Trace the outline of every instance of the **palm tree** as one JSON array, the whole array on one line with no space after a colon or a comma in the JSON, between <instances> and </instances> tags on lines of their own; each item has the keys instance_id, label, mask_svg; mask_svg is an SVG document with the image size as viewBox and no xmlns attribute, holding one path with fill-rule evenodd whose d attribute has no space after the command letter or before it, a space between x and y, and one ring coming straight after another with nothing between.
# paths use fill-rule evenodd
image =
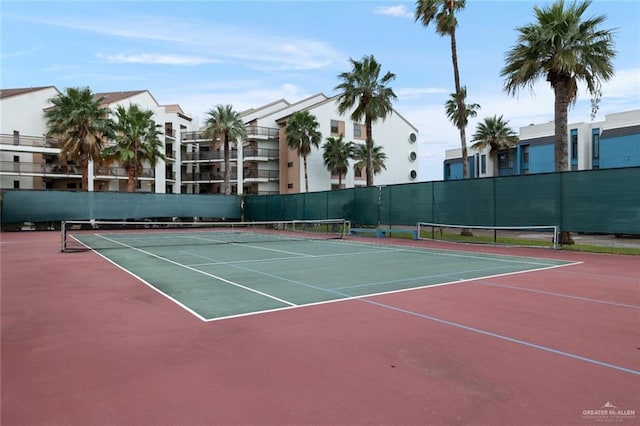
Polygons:
<instances>
[{"instance_id":1,"label":"palm tree","mask_svg":"<svg viewBox=\"0 0 640 426\"><path fill-rule=\"evenodd\" d=\"M391 88L386 85L395 78L395 74L388 72L381 77L381 66L372 55L363 57L360 62L350 58L352 68L351 72L343 72L337 76L342 82L334 88L342 92L338 99L338 113L343 114L355 107L350 117L355 122L360 122L364 118L366 130L366 147L367 151L366 164L367 175L366 182L367 186L373 186L374 167L372 163L373 147L372 124L379 119L385 120L392 112L392 103L397 97Z\"/></svg>"},{"instance_id":2,"label":"palm tree","mask_svg":"<svg viewBox=\"0 0 640 426\"><path fill-rule=\"evenodd\" d=\"M455 88L457 108L459 118L455 123L461 123L465 122L467 116L465 111L464 98L466 95L466 89L463 97L462 88L460 82L458 62L457 58L456 31L458 23L456 17L456 12L465 8L466 0L416 0L416 10L414 16L416 21L420 20L422 24L426 27L435 21L436 29L437 34L444 37L449 36L451 45L451 54L453 67ZM463 178L468 178L467 150L466 143L466 123L465 126L458 126L460 137L462 150L463 170Z\"/></svg>"},{"instance_id":3,"label":"palm tree","mask_svg":"<svg viewBox=\"0 0 640 426\"><path fill-rule=\"evenodd\" d=\"M49 100L54 106L50 109L45 110L45 117L47 128L47 136L58 139L60 148L59 158L64 161L78 162L80 166L82 175L82 190L87 191L89 187L88 170L90 161L99 158L105 140L113 137L113 122L109 117L110 111L108 107L103 106L104 97L96 98L88 87L84 88L66 88L65 93L61 93Z\"/></svg>"},{"instance_id":4,"label":"palm tree","mask_svg":"<svg viewBox=\"0 0 640 426\"><path fill-rule=\"evenodd\" d=\"M141 175L145 162L154 167L159 159L165 160L165 156L161 151L163 144L160 138L160 126L152 119L154 112L150 110L144 110L135 104L130 104L127 109L121 105L117 106L115 114L116 120L115 128L116 128L115 144L104 149L101 156L108 162L116 161L127 171L128 181L128 192L135 192L138 178Z\"/></svg>"},{"instance_id":5,"label":"palm tree","mask_svg":"<svg viewBox=\"0 0 640 426\"><path fill-rule=\"evenodd\" d=\"M592 117L597 112L602 82L610 80L615 75L612 62L615 55L613 30L603 30L598 27L607 19L603 15L585 19L581 18L592 1L574 2L565 7L563 0L546 7L533 6L537 22L516 28L519 33L517 42L506 55L505 65L500 74L505 78L504 90L513 96L522 88L527 87L532 88L537 79L545 77L554 91L555 99L554 103L555 143L554 147L555 163L555 170L559 172L568 170L568 107L576 103L578 92L578 81L584 81L592 98ZM561 243L572 243L568 233L563 232Z\"/></svg>"},{"instance_id":6,"label":"palm tree","mask_svg":"<svg viewBox=\"0 0 640 426\"><path fill-rule=\"evenodd\" d=\"M486 117L483 122L478 123L476 130L472 138L473 145L470 147L479 150L490 148L489 156L492 157L494 176L497 176L498 169L496 157L499 150L513 147L517 144L518 138L512 129L508 125L508 121L503 120L503 115L498 117L494 115L493 117Z\"/></svg>"},{"instance_id":7,"label":"palm tree","mask_svg":"<svg viewBox=\"0 0 640 426\"><path fill-rule=\"evenodd\" d=\"M307 156L310 154L312 146L318 148L322 135L318 129L319 124L315 116L306 111L297 111L292 114L287 121L286 132L286 136L287 144L291 149L296 150L298 155L303 157L305 184L306 193L309 191L309 187L307 163Z\"/></svg>"},{"instance_id":8,"label":"palm tree","mask_svg":"<svg viewBox=\"0 0 640 426\"><path fill-rule=\"evenodd\" d=\"M465 104L467 95L466 86L463 86L459 92L464 109L464 113L462 116L459 112L458 107L459 103L455 92L450 94L450 99L445 104L445 112L448 118L458 129L467 127L469 118L473 118L477 116L477 111L481 108L480 105L475 103L471 104Z\"/></svg>"},{"instance_id":9,"label":"palm tree","mask_svg":"<svg viewBox=\"0 0 640 426\"><path fill-rule=\"evenodd\" d=\"M361 169L367 166L370 151L371 153L371 159L372 167L371 165L372 174L377 174L386 169L385 159L387 159L387 155L383 151L381 146L375 146L369 151L365 145L355 144L353 155L353 158L356 162L354 167Z\"/></svg>"},{"instance_id":10,"label":"palm tree","mask_svg":"<svg viewBox=\"0 0 640 426\"><path fill-rule=\"evenodd\" d=\"M349 160L353 158L354 142L345 142L342 134L338 138L332 137L328 137L325 144L323 146L323 156L324 164L330 172L338 174L338 188L340 188L342 183L342 176L347 173L349 166Z\"/></svg>"},{"instance_id":11,"label":"palm tree","mask_svg":"<svg viewBox=\"0 0 640 426\"><path fill-rule=\"evenodd\" d=\"M204 131L204 136L212 140L212 146L218 139L222 139L224 144L223 148L224 152L224 178L225 194L230 196L231 192L230 141L232 138L236 142L239 138L244 140L247 136L246 129L241 116L239 112L234 111L232 105L222 105L218 104L215 109L208 110L208 117L206 121L206 127ZM242 147L237 148L242 150Z\"/></svg>"}]
</instances>

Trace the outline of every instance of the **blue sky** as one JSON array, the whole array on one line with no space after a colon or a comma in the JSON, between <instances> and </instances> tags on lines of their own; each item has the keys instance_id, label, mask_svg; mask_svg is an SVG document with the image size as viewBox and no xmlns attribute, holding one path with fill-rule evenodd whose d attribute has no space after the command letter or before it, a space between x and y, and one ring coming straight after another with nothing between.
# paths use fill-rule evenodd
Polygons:
<instances>
[{"instance_id":1,"label":"blue sky","mask_svg":"<svg viewBox=\"0 0 640 426\"><path fill-rule=\"evenodd\" d=\"M160 104L179 103L186 112L202 120L206 111L217 104L231 104L238 112L283 98L294 102L319 92L334 96L338 73L351 69L347 60L373 54L384 70L397 74L391 85L398 96L394 108L420 130L420 180L441 180L444 150L460 147L457 130L446 120L443 104L454 90L449 39L438 36L432 26L426 28L413 20L414 1L297 0L245 1L131 1L127 2L59 1L1 1L1 85L2 89L53 85L62 90L67 87L88 86L95 92L148 89ZM468 101L482 105L477 119L470 121L467 144L478 122L485 117L502 114L516 132L521 126L553 120L553 92L544 80L513 98L504 93L500 74L505 54L517 39L516 27L533 22L533 4L544 5L549 2L467 0L467 7L460 13L457 39L461 79L468 92ZM640 108L640 2L595 0L586 15L607 15L604 28L616 29L616 78L604 86L604 95L596 122L608 113ZM569 113L569 122L590 121L590 101L585 89L581 88L579 101Z\"/></svg>"}]
</instances>

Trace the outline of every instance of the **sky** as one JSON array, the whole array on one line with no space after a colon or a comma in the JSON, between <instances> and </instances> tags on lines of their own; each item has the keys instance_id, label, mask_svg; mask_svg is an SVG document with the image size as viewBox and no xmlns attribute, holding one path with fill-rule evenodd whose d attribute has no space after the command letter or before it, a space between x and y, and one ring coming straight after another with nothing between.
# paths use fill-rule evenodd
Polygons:
<instances>
[{"instance_id":1,"label":"sky","mask_svg":"<svg viewBox=\"0 0 640 426\"><path fill-rule=\"evenodd\" d=\"M460 148L459 131L446 119L444 104L454 90L450 39L437 35L433 26L425 27L414 19L415 2L403 0L358 0L168 1L27 1L0 0L1 51L0 85L2 89L55 85L61 91L68 87L90 87L93 92L148 90L160 104L179 104L185 112L203 122L207 111L219 104L231 104L238 112L283 98L293 103L320 92L333 97L340 73L351 70L349 59L359 60L366 55L373 55L385 72L390 71L397 76L390 84L397 96L394 109L419 129L419 181L441 180L445 150ZM534 22L533 6L545 6L551 2L469 0L458 16L457 44L461 81L467 88L467 102L481 105L477 118L471 120L467 129L467 146L478 123L487 117L502 115L517 134L520 127L553 121L553 91L544 80L512 97L503 91L504 80L500 75L506 53L517 41L517 27ZM604 120L605 114L640 109L640 1L627 1L593 0L585 16L606 15L602 29L614 29L617 54L614 60L615 77L604 85L600 109L594 121ZM590 94L581 85L578 100L569 112L569 123L591 121Z\"/></svg>"}]
</instances>

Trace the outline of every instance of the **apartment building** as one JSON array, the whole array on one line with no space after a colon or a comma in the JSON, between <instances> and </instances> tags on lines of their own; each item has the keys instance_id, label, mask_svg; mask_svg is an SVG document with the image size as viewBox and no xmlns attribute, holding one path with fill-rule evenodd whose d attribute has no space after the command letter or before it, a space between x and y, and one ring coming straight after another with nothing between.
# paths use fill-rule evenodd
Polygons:
<instances>
[{"instance_id":1,"label":"apartment building","mask_svg":"<svg viewBox=\"0 0 640 426\"><path fill-rule=\"evenodd\" d=\"M583 170L640 166L640 109L608 114L603 121L573 123L568 125L568 157L570 170ZM531 174L551 172L555 171L554 140L554 122L534 124L520 128L518 142L514 148L501 150L496 153L490 153L488 149L481 151L468 147L468 169L470 178ZM443 170L444 180L462 179L462 161L460 149L446 150Z\"/></svg>"},{"instance_id":2,"label":"apartment building","mask_svg":"<svg viewBox=\"0 0 640 426\"><path fill-rule=\"evenodd\" d=\"M0 90L0 189L31 189L81 190L81 171L78 165L71 162L61 162L58 156L60 151L55 140L44 136L47 131L44 116L45 110L51 107L50 99L61 93L54 86L31 88ZM138 192L177 193L181 192L181 182L179 177L181 160L180 139L181 132L190 130L196 123L181 110L180 105L160 105L146 89L138 91L96 93L95 97L104 97L106 105L113 110L119 105L137 104L142 108L155 112L153 118L156 123L161 125L163 148L166 160L158 162L154 168L146 164L138 180ZM127 177L126 169L116 164L109 164L99 161L93 161L89 167L89 191L127 191Z\"/></svg>"},{"instance_id":3,"label":"apartment building","mask_svg":"<svg viewBox=\"0 0 640 426\"><path fill-rule=\"evenodd\" d=\"M318 94L294 103L282 99L240 113L249 135L246 140L230 144L230 160L232 193L265 194L304 192L304 172L301 158L287 146L285 129L288 116L297 111L308 111L316 117L322 134L321 146L307 157L310 191L330 190L338 188L338 176L332 174L323 164L322 147L327 137L343 135L345 140L363 144L367 138L364 123L353 123L347 115L337 113L337 98ZM60 93L54 86L0 90L0 188L81 190L81 176L79 166L70 162L61 163L56 141L46 137L45 110L51 107L50 99ZM160 105L148 90L96 93L96 97L104 97L106 106L115 111L116 106L134 104L154 112L153 120L161 126L165 160L156 162L155 168L145 164L136 191L163 193L224 193L224 158L223 143L204 137L204 129L178 105ZM372 130L375 144L380 145L387 156L386 169L374 177L375 184L380 185L418 181L418 159L417 129L395 110L385 120L376 122ZM95 160L89 167L89 191L127 191L127 171L118 165ZM366 170L355 169L352 162L347 175L342 177L342 187L365 186Z\"/></svg>"},{"instance_id":4,"label":"apartment building","mask_svg":"<svg viewBox=\"0 0 640 426\"><path fill-rule=\"evenodd\" d=\"M235 146L231 147L230 157L233 161L231 166L232 192L238 191L237 182L241 182L242 193L253 194L277 194L305 192L302 157L288 147L286 140L286 128L288 116L299 111L307 111L316 117L322 137L319 149L313 149L307 158L309 181L309 191L321 191L339 188L339 177L331 173L323 164L322 147L327 137L343 135L345 141L364 143L366 139L365 126L361 123L353 123L348 115L340 115L337 110L337 97L328 97L320 93L294 103L281 99L240 113L246 127L248 136L240 150ZM373 179L377 185L412 182L418 179L417 159L418 154L416 141L418 130L398 113L394 111L387 119L373 124L374 144L381 145L387 156L385 169ZM221 181L224 171L222 144L212 145L210 140L204 137L202 130L182 134L182 140L186 154L183 158L183 186L188 184L188 192L222 192L221 186L217 181ZM355 169L353 161L348 172L342 179L342 188L366 185L366 170ZM216 181L212 186L209 182L212 176Z\"/></svg>"}]
</instances>

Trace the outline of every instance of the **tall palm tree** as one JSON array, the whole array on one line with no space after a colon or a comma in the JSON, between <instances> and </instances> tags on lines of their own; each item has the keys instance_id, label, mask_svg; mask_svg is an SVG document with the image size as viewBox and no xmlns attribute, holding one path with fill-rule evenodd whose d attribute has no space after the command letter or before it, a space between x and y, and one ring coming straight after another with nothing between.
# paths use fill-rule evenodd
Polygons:
<instances>
[{"instance_id":1,"label":"tall palm tree","mask_svg":"<svg viewBox=\"0 0 640 426\"><path fill-rule=\"evenodd\" d=\"M583 81L592 97L592 117L597 112L602 83L611 79L614 75L613 60L615 56L613 30L606 30L598 28L607 18L603 15L583 19L583 15L592 1L573 2L565 7L565 2L560 0L549 6L543 7L533 6L537 22L516 28L519 34L517 43L506 53L505 65L500 74L505 78L504 90L513 96L522 88L527 87L531 88L539 78L545 78L554 91L555 170L559 172L568 170L568 107L576 103L578 92L578 82ZM561 243L572 243L568 233L562 232Z\"/></svg>"},{"instance_id":2,"label":"tall palm tree","mask_svg":"<svg viewBox=\"0 0 640 426\"><path fill-rule=\"evenodd\" d=\"M502 115L498 117L494 115L493 117L486 117L483 122L478 123L476 130L472 138L473 145L470 147L479 150L490 148L489 155L492 159L494 173L492 175L497 176L498 167L496 157L499 150L513 147L518 143L518 138L514 131L508 125L508 121L504 120Z\"/></svg>"},{"instance_id":3,"label":"tall palm tree","mask_svg":"<svg viewBox=\"0 0 640 426\"><path fill-rule=\"evenodd\" d=\"M349 58L353 69L349 72L343 72L337 76L342 82L334 88L342 92L338 98L338 113L343 114L355 107L350 117L355 122L360 122L364 118L366 130L366 147L367 151L366 166L367 173L366 182L367 186L373 186L373 179L374 173L372 161L373 147L372 124L379 119L383 120L393 112L392 103L397 97L391 88L386 85L395 78L395 74L387 72L381 77L381 66L375 59L373 55L364 57L359 61Z\"/></svg>"},{"instance_id":4,"label":"tall palm tree","mask_svg":"<svg viewBox=\"0 0 640 426\"><path fill-rule=\"evenodd\" d=\"M353 155L353 158L356 162L354 166L360 169L365 168L369 159L369 152L372 154L370 155L372 165L371 169L374 175L379 173L383 170L386 170L385 160L387 159L387 155L383 151L382 146L373 146L370 152L365 145L355 144Z\"/></svg>"},{"instance_id":5,"label":"tall palm tree","mask_svg":"<svg viewBox=\"0 0 640 426\"><path fill-rule=\"evenodd\" d=\"M135 104L130 104L127 109L121 105L117 106L115 114L116 120L115 126L116 132L115 145L106 147L102 153L102 157L108 162L116 161L127 171L128 181L128 192L135 192L138 178L142 173L145 163L154 167L159 159L165 160L165 156L161 151L163 144L160 138L160 127L153 119L154 112L150 110L144 110Z\"/></svg>"},{"instance_id":6,"label":"tall palm tree","mask_svg":"<svg viewBox=\"0 0 640 426\"><path fill-rule=\"evenodd\" d=\"M113 136L113 122L109 117L110 112L109 108L103 105L104 97L96 98L88 87L84 88L66 88L65 93L61 93L49 100L54 105L44 113L48 130L46 135L59 140L60 147L59 158L64 161L77 162L81 168L82 178L81 189L87 191L89 186L88 171L90 161L99 158L104 142Z\"/></svg>"},{"instance_id":7,"label":"tall palm tree","mask_svg":"<svg viewBox=\"0 0 640 426\"><path fill-rule=\"evenodd\" d=\"M215 109L210 109L207 114L206 127L204 131L204 136L211 139L214 145L218 139L222 139L224 144L223 148L224 152L224 180L225 194L230 196L231 192L230 141L232 140L245 139L247 136L247 132L241 116L239 112L234 111L232 105L224 105L218 104ZM242 149L241 145L238 149Z\"/></svg>"},{"instance_id":8,"label":"tall palm tree","mask_svg":"<svg viewBox=\"0 0 640 426\"><path fill-rule=\"evenodd\" d=\"M459 129L462 127L466 128L468 124L468 119L473 118L477 116L477 111L481 108L479 104L475 103L471 104L465 104L467 95L466 86L463 86L460 91L458 96L454 93L450 93L450 99L445 104L445 112L448 119ZM464 114L459 114L459 102L458 97L460 97L464 108Z\"/></svg>"},{"instance_id":9,"label":"tall palm tree","mask_svg":"<svg viewBox=\"0 0 640 426\"><path fill-rule=\"evenodd\" d=\"M458 24L455 13L465 8L466 0L416 0L415 21L419 21L426 27L435 22L437 34L444 37L449 36L450 38L452 63L453 67L457 109L459 117L454 123L463 124L466 120L465 104L463 100L466 95L466 89L463 97L460 81L457 53L456 34L456 29ZM463 178L468 178L467 150L466 143L466 125L458 125L460 136L462 152L463 168Z\"/></svg>"},{"instance_id":10,"label":"tall palm tree","mask_svg":"<svg viewBox=\"0 0 640 426\"><path fill-rule=\"evenodd\" d=\"M304 168L305 188L307 193L309 190L309 185L307 163L307 156L310 154L312 146L318 148L322 137L320 131L318 130L319 124L315 116L307 111L297 111L292 114L287 121L286 134L287 145L292 149L297 151L298 156L302 156L303 160Z\"/></svg>"},{"instance_id":11,"label":"tall palm tree","mask_svg":"<svg viewBox=\"0 0 640 426\"><path fill-rule=\"evenodd\" d=\"M349 166L349 160L353 158L354 142L345 142L341 134L338 138L332 137L328 137L325 144L323 146L323 156L324 164L330 172L338 174L338 188L340 188L342 183L342 176L347 173Z\"/></svg>"}]
</instances>

